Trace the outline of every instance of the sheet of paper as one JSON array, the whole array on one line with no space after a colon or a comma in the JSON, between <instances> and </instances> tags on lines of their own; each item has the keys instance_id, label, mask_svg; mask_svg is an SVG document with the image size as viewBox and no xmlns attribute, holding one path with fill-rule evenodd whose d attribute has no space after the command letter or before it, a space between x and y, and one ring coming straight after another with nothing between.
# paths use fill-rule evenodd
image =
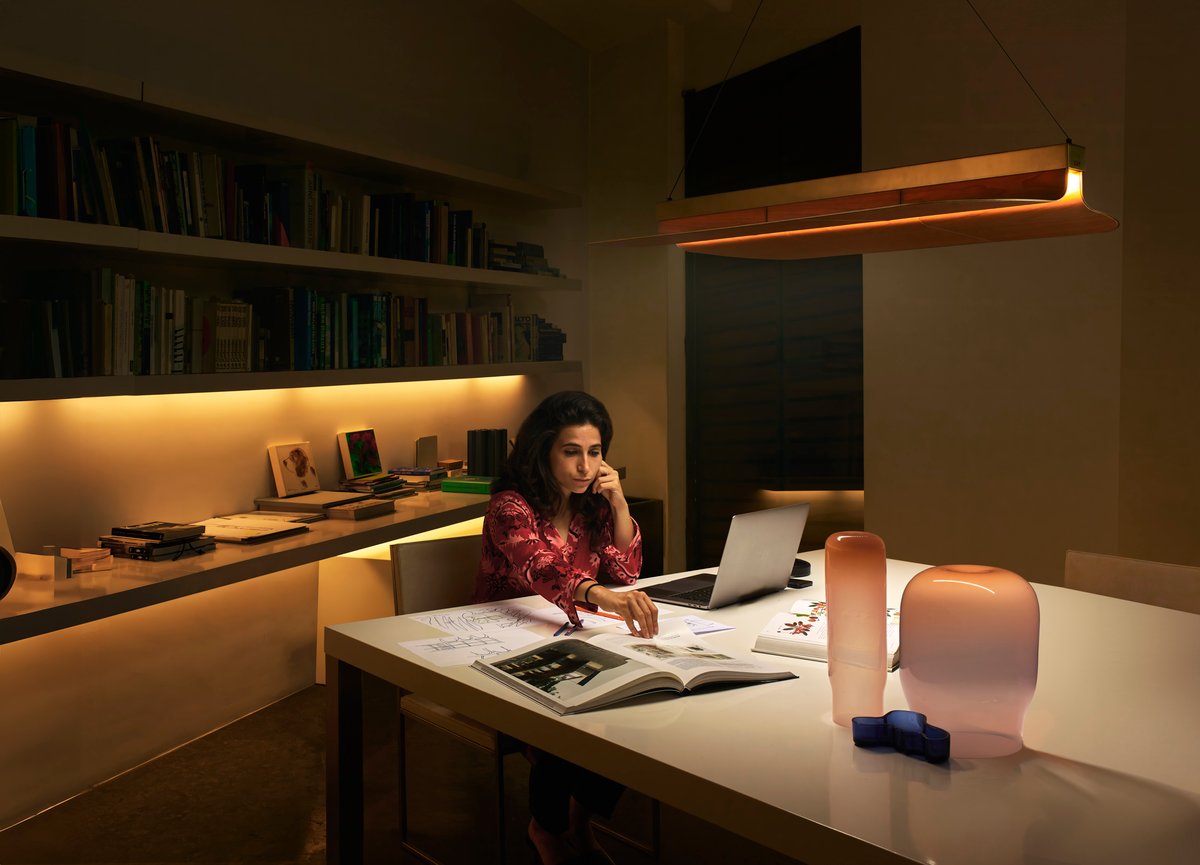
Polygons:
<instances>
[{"instance_id":1,"label":"sheet of paper","mask_svg":"<svg viewBox=\"0 0 1200 865\"><path fill-rule=\"evenodd\" d=\"M462 633L431 639L403 642L398 644L436 666L468 665L479 659L507 653L543 639L538 633L520 628L508 628L494 631L477 631L473 633Z\"/></svg>"},{"instance_id":2,"label":"sheet of paper","mask_svg":"<svg viewBox=\"0 0 1200 865\"><path fill-rule=\"evenodd\" d=\"M521 629L538 626L550 626L551 632L567 620L565 614L557 608L549 605L532 608L526 605L500 604L481 606L429 614L417 614L410 617L450 634L469 634L494 633L515 629Z\"/></svg>"},{"instance_id":3,"label":"sheet of paper","mask_svg":"<svg viewBox=\"0 0 1200 865\"><path fill-rule=\"evenodd\" d=\"M691 631L692 633L697 635L735 629L731 626L723 624L692 615L684 615L683 620Z\"/></svg>"}]
</instances>

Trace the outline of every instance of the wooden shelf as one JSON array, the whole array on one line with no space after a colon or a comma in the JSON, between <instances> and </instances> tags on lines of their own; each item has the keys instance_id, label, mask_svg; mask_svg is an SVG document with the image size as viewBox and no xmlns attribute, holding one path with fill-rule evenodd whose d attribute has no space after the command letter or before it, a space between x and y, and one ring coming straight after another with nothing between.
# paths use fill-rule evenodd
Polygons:
<instances>
[{"instance_id":1,"label":"wooden shelf","mask_svg":"<svg viewBox=\"0 0 1200 865\"><path fill-rule=\"evenodd\" d=\"M520 362L519 363L333 370L162 375L116 376L0 380L0 402L43 401L88 397L219 392L391 383L471 379L515 375L533 375L581 372L581 361Z\"/></svg>"},{"instance_id":2,"label":"wooden shelf","mask_svg":"<svg viewBox=\"0 0 1200 865\"><path fill-rule=\"evenodd\" d=\"M359 521L326 520L311 524L309 532L258 545L218 544L215 551L177 562L144 562L117 558L113 570L81 574L67 581L37 580L20 575L11 593L0 602L0 645L63 629L317 561L482 516L486 510L489 496L437 491L397 500L395 514Z\"/></svg>"},{"instance_id":3,"label":"wooden shelf","mask_svg":"<svg viewBox=\"0 0 1200 865\"><path fill-rule=\"evenodd\" d=\"M29 56L11 56L0 70L0 91L7 109L30 114L79 115L96 124L140 128L146 133L201 143L211 147L279 162L312 162L319 169L447 196L526 209L578 208L583 202L579 194L393 148L365 148L325 129L304 127L291 121L239 114L224 105L148 82L113 76Z\"/></svg>"},{"instance_id":4,"label":"wooden shelf","mask_svg":"<svg viewBox=\"0 0 1200 865\"><path fill-rule=\"evenodd\" d=\"M203 261L212 264L224 263L291 271L334 272L342 274L391 277L412 284L435 286L459 286L510 291L579 291L583 288L580 280L334 252L185 236L111 226L86 224L65 220L19 216L0 215L0 241L36 242L111 251L121 250L160 260Z\"/></svg>"}]
</instances>

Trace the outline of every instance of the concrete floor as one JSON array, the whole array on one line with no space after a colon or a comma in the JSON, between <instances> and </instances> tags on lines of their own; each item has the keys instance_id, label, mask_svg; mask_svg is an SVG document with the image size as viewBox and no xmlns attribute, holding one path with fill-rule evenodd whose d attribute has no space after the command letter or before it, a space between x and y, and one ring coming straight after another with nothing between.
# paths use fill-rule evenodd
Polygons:
<instances>
[{"instance_id":1,"label":"concrete floor","mask_svg":"<svg viewBox=\"0 0 1200 865\"><path fill-rule=\"evenodd\" d=\"M325 862L324 754L325 748L325 688L314 685L0 833L0 865L181 865L191 863L255 863L259 865L318 865ZM421 725L409 724L410 830L412 840L447 863L493 861L491 759ZM736 861L770 865L795 862L666 807L660 814L662 849L658 862L692 865ZM367 785L367 862L406 865L420 860L398 849L396 749L369 754ZM532 860L525 843L527 768L523 758L515 754L506 759L507 862L522 865ZM623 798L613 824L633 839L651 840L651 803L631 790ZM649 865L657 860L634 847L601 834L612 857L624 865ZM385 722L395 694L379 689L365 695Z\"/></svg>"}]
</instances>

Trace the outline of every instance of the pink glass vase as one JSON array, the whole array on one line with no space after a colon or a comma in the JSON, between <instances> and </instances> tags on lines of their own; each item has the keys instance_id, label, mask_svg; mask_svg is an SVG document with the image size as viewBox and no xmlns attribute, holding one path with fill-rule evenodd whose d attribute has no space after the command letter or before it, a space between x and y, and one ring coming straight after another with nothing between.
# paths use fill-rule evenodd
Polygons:
<instances>
[{"instance_id":1,"label":"pink glass vase","mask_svg":"<svg viewBox=\"0 0 1200 865\"><path fill-rule=\"evenodd\" d=\"M926 715L930 723L950 731L952 757L992 757L1014 753L1021 748L1024 717L1036 689L1040 614L1036 593L1022 577L1005 569L973 565L951 565L930 568L913 577L903 592L900 617L900 680L910 709Z\"/></svg>"},{"instance_id":2,"label":"pink glass vase","mask_svg":"<svg viewBox=\"0 0 1200 865\"><path fill-rule=\"evenodd\" d=\"M833 721L839 725L849 727L854 716L882 714L882 700L886 677L886 555L883 540L876 535L865 532L842 532L830 535L825 544L825 569L828 639L828 672L832 693Z\"/></svg>"}]
</instances>

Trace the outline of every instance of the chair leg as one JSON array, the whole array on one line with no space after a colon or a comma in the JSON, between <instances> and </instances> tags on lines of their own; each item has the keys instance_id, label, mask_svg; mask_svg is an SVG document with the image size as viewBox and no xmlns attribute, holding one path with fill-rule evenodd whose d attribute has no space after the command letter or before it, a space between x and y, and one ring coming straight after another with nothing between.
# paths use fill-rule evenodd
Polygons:
<instances>
[{"instance_id":1,"label":"chair leg","mask_svg":"<svg viewBox=\"0 0 1200 865\"><path fill-rule=\"evenodd\" d=\"M503 749L498 746L495 752L494 772L496 783L495 795L496 813L496 825L495 823L497 860L498 865L504 865L507 859L506 814L505 802L506 790L504 768L504 761L505 755Z\"/></svg>"}]
</instances>

